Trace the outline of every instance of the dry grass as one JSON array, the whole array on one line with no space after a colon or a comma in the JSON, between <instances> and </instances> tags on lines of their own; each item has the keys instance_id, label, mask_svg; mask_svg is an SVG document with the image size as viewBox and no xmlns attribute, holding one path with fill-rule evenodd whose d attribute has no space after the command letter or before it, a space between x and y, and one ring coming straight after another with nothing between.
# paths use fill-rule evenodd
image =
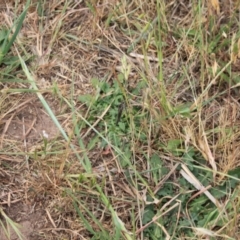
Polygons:
<instances>
[{"instance_id":1,"label":"dry grass","mask_svg":"<svg viewBox=\"0 0 240 240\"><path fill-rule=\"evenodd\" d=\"M208 239L237 239L239 234L239 188L238 184L239 150L239 85L238 81L239 63L238 1L225 1L219 5L218 1L154 1L135 0L130 2L112 0L96 1L32 1L22 29L8 55L22 56L39 90L33 89L29 78L23 70L19 60L17 65L1 65L0 86L0 149L1 206L14 221L21 223L32 221L32 229L24 233L27 239ZM24 4L2 3L0 18L2 26L11 27L15 17L21 14ZM67 142L37 97L36 92L45 98L69 138ZM116 123L116 105L114 101L118 96L125 105L120 122L127 130L122 131ZM196 179L184 180L182 165L187 167L204 186L196 191ZM216 200L217 206L211 206L210 200L203 195L208 187L209 183L213 187L208 189ZM84 104L80 98L88 93L92 103ZM12 212L15 206L19 206L21 214ZM102 82L108 84L109 89L104 92ZM219 198L216 193L220 187L223 195ZM231 175L231 170L238 174Z\"/></svg>"}]
</instances>

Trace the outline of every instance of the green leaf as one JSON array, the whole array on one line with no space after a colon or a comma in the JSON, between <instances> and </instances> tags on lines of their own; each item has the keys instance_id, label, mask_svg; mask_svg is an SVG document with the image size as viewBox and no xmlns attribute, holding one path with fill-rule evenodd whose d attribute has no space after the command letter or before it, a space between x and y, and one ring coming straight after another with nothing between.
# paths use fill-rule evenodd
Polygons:
<instances>
[{"instance_id":1,"label":"green leaf","mask_svg":"<svg viewBox=\"0 0 240 240\"><path fill-rule=\"evenodd\" d=\"M92 78L91 81L92 85L96 88L100 85L100 82L98 78Z\"/></svg>"},{"instance_id":2,"label":"green leaf","mask_svg":"<svg viewBox=\"0 0 240 240\"><path fill-rule=\"evenodd\" d=\"M144 210L143 219L142 222L143 220L143 224L146 224L152 220L152 219L155 215L153 205L151 205L147 206Z\"/></svg>"},{"instance_id":3,"label":"green leaf","mask_svg":"<svg viewBox=\"0 0 240 240\"><path fill-rule=\"evenodd\" d=\"M180 147L182 143L182 140L178 139L171 139L173 140L169 140L167 147L168 152L169 151L176 156L180 156L178 155L182 154L182 149Z\"/></svg>"},{"instance_id":4,"label":"green leaf","mask_svg":"<svg viewBox=\"0 0 240 240\"><path fill-rule=\"evenodd\" d=\"M78 100L83 103L87 105L88 107L92 104L94 100L94 96L93 96L89 94L84 94L86 95L82 95L78 97Z\"/></svg>"},{"instance_id":5,"label":"green leaf","mask_svg":"<svg viewBox=\"0 0 240 240\"><path fill-rule=\"evenodd\" d=\"M173 111L175 113L173 114L178 114L184 117L190 117L191 113L190 105L191 107L192 103L185 103L187 104L182 104L178 106L175 107Z\"/></svg>"},{"instance_id":6,"label":"green leaf","mask_svg":"<svg viewBox=\"0 0 240 240\"><path fill-rule=\"evenodd\" d=\"M238 167L234 169L229 171L228 174L228 175L239 178L240 180L240 167Z\"/></svg>"},{"instance_id":7,"label":"green leaf","mask_svg":"<svg viewBox=\"0 0 240 240\"><path fill-rule=\"evenodd\" d=\"M120 129L123 131L127 130L126 129L126 124L122 122L119 122L118 124Z\"/></svg>"}]
</instances>

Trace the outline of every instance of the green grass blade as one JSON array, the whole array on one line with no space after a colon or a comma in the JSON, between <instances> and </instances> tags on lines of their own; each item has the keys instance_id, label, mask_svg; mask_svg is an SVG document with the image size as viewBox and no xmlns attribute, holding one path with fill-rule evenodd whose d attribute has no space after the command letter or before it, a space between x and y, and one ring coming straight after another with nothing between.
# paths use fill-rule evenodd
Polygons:
<instances>
[{"instance_id":1,"label":"green grass blade","mask_svg":"<svg viewBox=\"0 0 240 240\"><path fill-rule=\"evenodd\" d=\"M3 45L1 46L0 59L0 64L1 64L5 55L7 54L15 40L16 40L16 38L21 29L23 22L26 16L27 11L30 3L30 0L28 0L26 4L26 6L24 10L20 16L16 21L14 25L16 25L16 30L14 32L13 36L12 36L9 41L8 38L11 32L11 30L9 30L5 38Z\"/></svg>"},{"instance_id":2,"label":"green grass blade","mask_svg":"<svg viewBox=\"0 0 240 240\"><path fill-rule=\"evenodd\" d=\"M5 220L9 230L9 227L13 230L20 240L23 240L24 239L22 234L19 229L20 227L20 225L14 222L6 215L2 209L1 207L0 209L0 213L3 217ZM10 233L3 224L1 220L0 222L5 233L8 238L11 239L11 231Z\"/></svg>"}]
</instances>

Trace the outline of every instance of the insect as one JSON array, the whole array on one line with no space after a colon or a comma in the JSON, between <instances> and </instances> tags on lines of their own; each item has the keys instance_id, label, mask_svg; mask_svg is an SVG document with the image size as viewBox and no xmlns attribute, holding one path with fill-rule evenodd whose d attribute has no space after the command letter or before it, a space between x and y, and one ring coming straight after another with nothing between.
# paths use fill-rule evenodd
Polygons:
<instances>
[{"instance_id":1,"label":"insect","mask_svg":"<svg viewBox=\"0 0 240 240\"><path fill-rule=\"evenodd\" d=\"M123 102L119 105L118 109L118 113L117 117L116 126L118 124L121 118L123 111L125 107L125 102Z\"/></svg>"}]
</instances>

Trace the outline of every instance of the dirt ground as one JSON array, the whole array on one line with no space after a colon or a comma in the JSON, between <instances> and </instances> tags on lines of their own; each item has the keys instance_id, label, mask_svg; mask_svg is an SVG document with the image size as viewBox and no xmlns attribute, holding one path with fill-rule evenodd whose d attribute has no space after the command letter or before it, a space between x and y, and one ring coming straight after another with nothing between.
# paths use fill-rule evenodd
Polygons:
<instances>
[{"instance_id":1,"label":"dirt ground","mask_svg":"<svg viewBox=\"0 0 240 240\"><path fill-rule=\"evenodd\" d=\"M30 240L45 239L41 233L41 229L49 227L50 229L53 225L49 224L51 218L48 218L48 211L44 206L44 196L37 195L30 193L36 190L29 188L25 178L28 172L30 162L26 156L7 156L1 155L0 158L2 160L1 164L9 164L11 169L16 173L11 174L11 171L2 171L0 176L1 180L1 193L0 198L2 207L7 216L20 225L20 229L25 239ZM44 137L50 140L57 137L59 133L56 127L39 102L35 97L29 96L18 102L17 106L14 107L10 113L11 117L7 114L2 120L4 123L1 136L1 144L2 148L6 147L5 142L11 142L21 149L22 152L32 152L41 149L43 146L43 139ZM12 229L10 231L11 235L10 240L18 239L18 238ZM2 240L8 239L4 235L3 229L1 229L0 238Z\"/></svg>"},{"instance_id":2,"label":"dirt ground","mask_svg":"<svg viewBox=\"0 0 240 240\"><path fill-rule=\"evenodd\" d=\"M46 213L43 208L34 206L35 205L31 206L31 204L27 205L20 202L21 203L16 203L5 209L6 214L17 223L20 224L20 230L24 239L27 240L38 240L43 239L43 237L41 233L41 229L46 228L47 225L48 227L48 221L45 217ZM15 232L11 229L10 232L10 239L13 240L17 240L19 239ZM8 239L5 235L3 229L1 229L0 235L0 239L3 240L8 240Z\"/></svg>"}]
</instances>

